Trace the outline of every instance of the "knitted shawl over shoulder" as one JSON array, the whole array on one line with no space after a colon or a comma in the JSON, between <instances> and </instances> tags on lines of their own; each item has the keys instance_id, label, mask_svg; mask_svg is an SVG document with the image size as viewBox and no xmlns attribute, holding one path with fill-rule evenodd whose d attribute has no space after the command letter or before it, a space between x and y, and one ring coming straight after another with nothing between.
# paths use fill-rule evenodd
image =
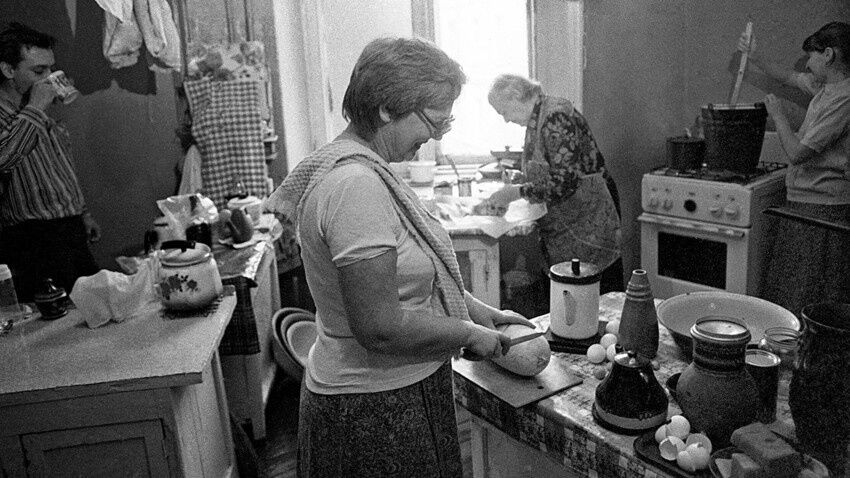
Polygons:
<instances>
[{"instance_id":1,"label":"knitted shawl over shoulder","mask_svg":"<svg viewBox=\"0 0 850 478\"><path fill-rule=\"evenodd\" d=\"M352 140L338 138L315 151L299 163L265 202L264 209L283 216L288 219L295 218L296 225L300 223L304 200L325 175L338 164L356 161L376 171L386 185L394 202L395 209L401 221L430 258L437 272L436 283L445 311L449 316L463 320L470 320L464 299L463 282L450 237L437 218L427 211L418 197L389 167L386 161L369 148Z\"/></svg>"}]
</instances>

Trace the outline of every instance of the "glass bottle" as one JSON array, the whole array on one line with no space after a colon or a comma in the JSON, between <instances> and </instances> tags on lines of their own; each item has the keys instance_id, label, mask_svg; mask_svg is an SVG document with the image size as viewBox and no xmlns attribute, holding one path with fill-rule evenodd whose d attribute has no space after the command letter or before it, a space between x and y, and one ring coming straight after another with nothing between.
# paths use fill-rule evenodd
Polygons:
<instances>
[{"instance_id":1,"label":"glass bottle","mask_svg":"<svg viewBox=\"0 0 850 478\"><path fill-rule=\"evenodd\" d=\"M788 400L789 387L793 372L795 370L798 357L800 334L798 331L787 327L773 327L765 330L764 334L758 345L759 348L775 354L780 358L780 371L779 386L777 396L781 399Z\"/></svg>"}]
</instances>

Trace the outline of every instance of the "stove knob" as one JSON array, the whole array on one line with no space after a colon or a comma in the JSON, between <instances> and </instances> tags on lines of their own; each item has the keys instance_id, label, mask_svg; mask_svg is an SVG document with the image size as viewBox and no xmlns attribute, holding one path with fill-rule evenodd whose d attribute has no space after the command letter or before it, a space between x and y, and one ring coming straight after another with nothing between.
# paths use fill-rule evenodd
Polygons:
<instances>
[{"instance_id":1,"label":"stove knob","mask_svg":"<svg viewBox=\"0 0 850 478\"><path fill-rule=\"evenodd\" d=\"M648 204L650 208L657 208L659 203L659 201L657 197L655 196L651 196L649 199Z\"/></svg>"},{"instance_id":2,"label":"stove knob","mask_svg":"<svg viewBox=\"0 0 850 478\"><path fill-rule=\"evenodd\" d=\"M672 199L668 198L665 198L662 206L665 210L669 210L673 207L673 203Z\"/></svg>"},{"instance_id":3,"label":"stove knob","mask_svg":"<svg viewBox=\"0 0 850 478\"><path fill-rule=\"evenodd\" d=\"M717 217L721 216L722 212L722 210L719 203L714 203L709 207L709 211L711 215Z\"/></svg>"},{"instance_id":4,"label":"stove knob","mask_svg":"<svg viewBox=\"0 0 850 478\"><path fill-rule=\"evenodd\" d=\"M689 199L684 202L684 206L685 210L689 212L693 212L697 209L697 205L695 201L691 199Z\"/></svg>"},{"instance_id":5,"label":"stove knob","mask_svg":"<svg viewBox=\"0 0 850 478\"><path fill-rule=\"evenodd\" d=\"M729 205L723 208L725 214L730 218L734 218L738 216L740 212L740 208L736 205L732 204L734 205Z\"/></svg>"}]
</instances>

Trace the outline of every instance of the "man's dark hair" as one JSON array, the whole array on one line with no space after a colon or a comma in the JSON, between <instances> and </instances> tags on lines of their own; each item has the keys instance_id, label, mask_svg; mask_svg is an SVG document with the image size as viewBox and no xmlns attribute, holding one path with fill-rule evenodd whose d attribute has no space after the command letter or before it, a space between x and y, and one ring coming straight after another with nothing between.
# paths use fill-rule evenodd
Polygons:
<instances>
[{"instance_id":1,"label":"man's dark hair","mask_svg":"<svg viewBox=\"0 0 850 478\"><path fill-rule=\"evenodd\" d=\"M52 36L40 32L17 22L12 22L0 32L0 62L5 62L16 68L22 59L22 49L36 47L44 49L53 49L56 41Z\"/></svg>"},{"instance_id":2,"label":"man's dark hair","mask_svg":"<svg viewBox=\"0 0 850 478\"><path fill-rule=\"evenodd\" d=\"M839 22L832 22L825 25L816 32L805 39L802 48L804 52L811 52L815 51L821 53L828 47L838 50L835 57L847 67L850 67L850 24Z\"/></svg>"}]
</instances>

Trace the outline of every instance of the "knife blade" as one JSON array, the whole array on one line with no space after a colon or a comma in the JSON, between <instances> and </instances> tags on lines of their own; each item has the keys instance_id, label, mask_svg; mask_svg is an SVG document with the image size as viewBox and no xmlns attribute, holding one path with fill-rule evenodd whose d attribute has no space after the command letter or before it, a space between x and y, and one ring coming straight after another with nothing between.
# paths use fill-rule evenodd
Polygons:
<instances>
[{"instance_id":1,"label":"knife blade","mask_svg":"<svg viewBox=\"0 0 850 478\"><path fill-rule=\"evenodd\" d=\"M511 347L524 342L529 341L541 336L545 335L545 332L536 332L511 339L509 346ZM480 361L485 358L477 354L466 348L462 349L461 357L467 360L474 361Z\"/></svg>"}]
</instances>

